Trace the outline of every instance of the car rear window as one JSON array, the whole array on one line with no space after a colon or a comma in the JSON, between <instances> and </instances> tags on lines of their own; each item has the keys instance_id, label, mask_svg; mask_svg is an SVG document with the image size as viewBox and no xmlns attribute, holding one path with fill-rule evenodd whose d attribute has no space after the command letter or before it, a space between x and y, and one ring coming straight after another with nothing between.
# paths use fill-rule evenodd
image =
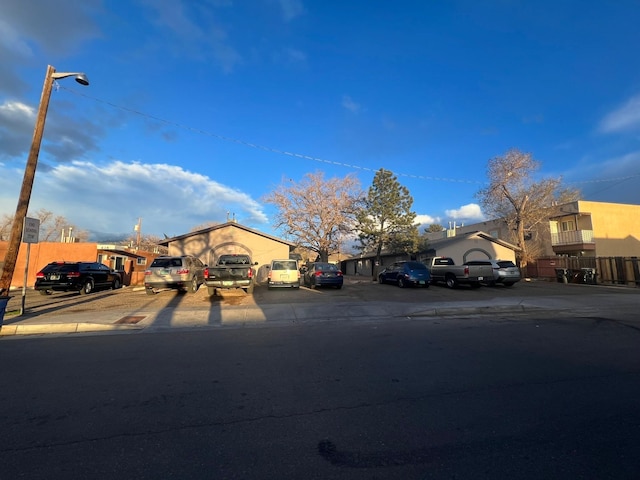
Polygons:
<instances>
[{"instance_id":1,"label":"car rear window","mask_svg":"<svg viewBox=\"0 0 640 480\"><path fill-rule=\"evenodd\" d=\"M273 265L272 269L275 270L297 270L297 262L293 260L289 261L290 260L284 260L282 261L278 261L273 263Z\"/></svg>"},{"instance_id":2,"label":"car rear window","mask_svg":"<svg viewBox=\"0 0 640 480\"><path fill-rule=\"evenodd\" d=\"M159 267L163 268L175 266L176 267L182 266L182 258L157 258L152 262L151 267Z\"/></svg>"},{"instance_id":3,"label":"car rear window","mask_svg":"<svg viewBox=\"0 0 640 480\"><path fill-rule=\"evenodd\" d=\"M64 273L78 271L80 265L76 264L48 264L42 271L46 273L53 272L57 272Z\"/></svg>"},{"instance_id":4,"label":"car rear window","mask_svg":"<svg viewBox=\"0 0 640 480\"><path fill-rule=\"evenodd\" d=\"M498 261L497 263L501 269L502 268L516 267L516 265L511 261Z\"/></svg>"},{"instance_id":5,"label":"car rear window","mask_svg":"<svg viewBox=\"0 0 640 480\"><path fill-rule=\"evenodd\" d=\"M339 270L337 266L333 264L325 263L318 263L320 264L316 264L315 268L316 270L327 271L337 271Z\"/></svg>"},{"instance_id":6,"label":"car rear window","mask_svg":"<svg viewBox=\"0 0 640 480\"><path fill-rule=\"evenodd\" d=\"M419 262L407 262L406 265L412 270L425 270L428 268L423 263Z\"/></svg>"}]
</instances>

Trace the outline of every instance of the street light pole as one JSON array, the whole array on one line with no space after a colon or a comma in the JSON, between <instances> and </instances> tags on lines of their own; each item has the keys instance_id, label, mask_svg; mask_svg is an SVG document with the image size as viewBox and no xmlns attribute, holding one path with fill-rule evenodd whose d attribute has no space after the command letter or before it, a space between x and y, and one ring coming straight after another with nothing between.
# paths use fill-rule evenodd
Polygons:
<instances>
[{"instance_id":1,"label":"street light pole","mask_svg":"<svg viewBox=\"0 0 640 480\"><path fill-rule=\"evenodd\" d=\"M68 73L64 72L56 73L55 68L49 64L46 72L32 143L26 166L21 190L12 227L10 239L0 279L0 295L8 294L13 276L21 242L23 224L27 213L35 175L50 97L54 80L74 76L77 82L85 86L89 84L87 77L82 73Z\"/></svg>"}]
</instances>

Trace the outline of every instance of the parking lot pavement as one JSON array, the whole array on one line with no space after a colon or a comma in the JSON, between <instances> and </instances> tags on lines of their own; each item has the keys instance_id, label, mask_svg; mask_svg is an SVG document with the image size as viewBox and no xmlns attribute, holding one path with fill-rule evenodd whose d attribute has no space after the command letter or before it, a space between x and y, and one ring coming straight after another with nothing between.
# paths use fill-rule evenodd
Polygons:
<instances>
[{"instance_id":1,"label":"parking lot pavement","mask_svg":"<svg viewBox=\"0 0 640 480\"><path fill-rule=\"evenodd\" d=\"M12 292L0 336L102 332L133 332L182 328L238 326L276 324L299 324L304 322L389 317L423 317L436 316L532 313L551 309L561 312L589 312L608 304L640 309L640 288L563 284L544 282L521 282L512 288L494 287L449 289L443 286L433 285L429 288L401 288L391 285L379 285L367 277L346 277L343 289L328 288L270 289L259 285L251 296L240 290L222 292L222 296L208 297L206 288L201 288L194 294L165 290L151 296L139 287L100 291L88 295L60 292L47 297L29 289L25 298L25 314L20 317L21 291Z\"/></svg>"}]
</instances>

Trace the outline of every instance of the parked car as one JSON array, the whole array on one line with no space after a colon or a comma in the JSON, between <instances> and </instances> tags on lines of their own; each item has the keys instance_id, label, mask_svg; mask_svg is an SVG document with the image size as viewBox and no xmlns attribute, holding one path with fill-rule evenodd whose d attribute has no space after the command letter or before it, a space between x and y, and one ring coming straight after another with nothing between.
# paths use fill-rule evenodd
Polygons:
<instances>
[{"instance_id":1,"label":"parked car","mask_svg":"<svg viewBox=\"0 0 640 480\"><path fill-rule=\"evenodd\" d=\"M339 289L343 287L343 274L337 265L324 262L315 262L308 265L304 275L304 284L312 289L321 286L333 286Z\"/></svg>"},{"instance_id":2,"label":"parked car","mask_svg":"<svg viewBox=\"0 0 640 480\"><path fill-rule=\"evenodd\" d=\"M164 288L175 289L183 292L188 291L194 294L204 281L204 270L205 266L198 258L188 255L183 256L162 256L155 258L151 265L145 272L145 278L144 283L147 294L152 295L155 293L154 289Z\"/></svg>"},{"instance_id":3,"label":"parked car","mask_svg":"<svg viewBox=\"0 0 640 480\"><path fill-rule=\"evenodd\" d=\"M509 287L521 280L521 273L519 268L510 260L493 260L479 261L469 261L468 264L477 264L481 263L486 265L487 261L493 267L493 277L486 282L491 285L500 284Z\"/></svg>"},{"instance_id":4,"label":"parked car","mask_svg":"<svg viewBox=\"0 0 640 480\"><path fill-rule=\"evenodd\" d=\"M268 278L268 289L279 287L292 288L300 288L300 272L298 268L298 262L294 259L284 259L282 260L272 260L269 267Z\"/></svg>"},{"instance_id":5,"label":"parked car","mask_svg":"<svg viewBox=\"0 0 640 480\"><path fill-rule=\"evenodd\" d=\"M117 289L121 287L122 281L120 274L101 263L97 262L52 262L47 265L40 271L36 275L35 290L37 290L43 295L49 295L54 291L77 291L82 294L87 294L97 289L104 288L108 288Z\"/></svg>"},{"instance_id":6,"label":"parked car","mask_svg":"<svg viewBox=\"0 0 640 480\"><path fill-rule=\"evenodd\" d=\"M408 286L416 286L428 288L431 282L431 275L426 265L420 262L414 261L399 261L390 265L381 271L378 276L378 284L391 283L397 284L401 288Z\"/></svg>"}]
</instances>

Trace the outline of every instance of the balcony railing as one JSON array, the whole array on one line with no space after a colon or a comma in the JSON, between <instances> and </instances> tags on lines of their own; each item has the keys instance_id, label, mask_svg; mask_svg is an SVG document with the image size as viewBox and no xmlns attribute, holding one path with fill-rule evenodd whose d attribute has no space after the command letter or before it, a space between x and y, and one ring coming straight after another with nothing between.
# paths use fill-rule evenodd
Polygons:
<instances>
[{"instance_id":1,"label":"balcony railing","mask_svg":"<svg viewBox=\"0 0 640 480\"><path fill-rule=\"evenodd\" d=\"M592 244L595 243L593 239L593 230L577 230L575 231L564 231L551 234L551 238L552 246L563 245Z\"/></svg>"}]
</instances>

